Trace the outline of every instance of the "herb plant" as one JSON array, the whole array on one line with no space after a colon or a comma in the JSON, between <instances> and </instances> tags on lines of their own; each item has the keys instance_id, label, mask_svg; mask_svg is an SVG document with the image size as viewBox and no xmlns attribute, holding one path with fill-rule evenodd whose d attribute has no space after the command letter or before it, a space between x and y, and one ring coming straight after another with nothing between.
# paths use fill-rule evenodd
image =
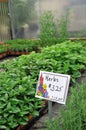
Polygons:
<instances>
[{"instance_id":1,"label":"herb plant","mask_svg":"<svg viewBox=\"0 0 86 130\"><path fill-rule=\"evenodd\" d=\"M4 45L0 45L0 54L8 52L7 51L7 47Z\"/></svg>"},{"instance_id":2,"label":"herb plant","mask_svg":"<svg viewBox=\"0 0 86 130\"><path fill-rule=\"evenodd\" d=\"M60 42L60 43L67 40L69 37L68 27L69 19L69 11L67 10L66 14L62 16L61 17L58 21L57 19L57 27L56 25L57 29L57 32L58 42Z\"/></svg>"},{"instance_id":3,"label":"herb plant","mask_svg":"<svg viewBox=\"0 0 86 130\"><path fill-rule=\"evenodd\" d=\"M34 40L20 39L13 39L15 40L11 40L5 41L5 44L9 44L9 50L12 51L22 51L22 52L26 51L30 52L34 51L39 52L40 50L41 49L39 40Z\"/></svg>"},{"instance_id":4,"label":"herb plant","mask_svg":"<svg viewBox=\"0 0 86 130\"><path fill-rule=\"evenodd\" d=\"M12 128L14 128L20 124L26 124L29 119L28 118L29 115L36 116L39 114L38 111L38 109L42 107L42 105L41 107L42 101L39 99L35 98L34 93L35 95L35 89L34 85L33 85L35 81L29 76L26 76L23 70L22 72L18 71L16 68L13 70L9 70L8 72L2 71L0 75L0 120L0 128L4 129L9 130ZM4 76L4 80L3 78Z\"/></svg>"},{"instance_id":5,"label":"herb plant","mask_svg":"<svg viewBox=\"0 0 86 130\"><path fill-rule=\"evenodd\" d=\"M8 130L15 127L19 124L23 124L27 123L27 116L30 115L34 115L34 116L38 114L38 108L41 107L41 103L40 100L35 98L36 85L37 85L38 78L39 72L40 70L58 73L62 73L71 75L71 80L72 82L76 82L76 79L81 76L81 72L82 70L86 70L86 41L84 42L79 41L77 42L65 41L65 42L61 44L57 44L50 47L43 48L43 49L41 53L37 53L33 52L29 55L23 55L12 60L7 60L0 64L1 71L0 74L0 117L1 119L0 124L0 128L4 128L7 130Z\"/></svg>"},{"instance_id":6,"label":"herb plant","mask_svg":"<svg viewBox=\"0 0 86 130\"><path fill-rule=\"evenodd\" d=\"M40 30L39 39L40 37L41 46L45 46L49 45L47 46L53 45L57 43L62 43L62 42L67 40L69 36L68 30L69 16L69 11L68 8L65 16L64 14L61 18L57 19L55 18L54 13L53 15L51 11L46 11L41 15L40 20Z\"/></svg>"},{"instance_id":7,"label":"herb plant","mask_svg":"<svg viewBox=\"0 0 86 130\"><path fill-rule=\"evenodd\" d=\"M55 43L56 39L55 41L56 37L56 31L55 26L54 19L53 15L51 11L45 11L40 18L40 32L39 36L41 41L41 46L52 45L53 43L52 44L53 40Z\"/></svg>"},{"instance_id":8,"label":"herb plant","mask_svg":"<svg viewBox=\"0 0 86 130\"><path fill-rule=\"evenodd\" d=\"M52 123L53 129L54 130L85 130L86 128L86 109L85 111L86 107L86 86L83 82L82 84L79 85L78 83L75 87L71 87L71 95L68 97L66 106L62 107L60 111L59 110L59 114L58 117L54 119ZM48 126L47 130L50 130L50 126L49 128L50 124L49 126L50 123L48 122L47 128Z\"/></svg>"}]
</instances>

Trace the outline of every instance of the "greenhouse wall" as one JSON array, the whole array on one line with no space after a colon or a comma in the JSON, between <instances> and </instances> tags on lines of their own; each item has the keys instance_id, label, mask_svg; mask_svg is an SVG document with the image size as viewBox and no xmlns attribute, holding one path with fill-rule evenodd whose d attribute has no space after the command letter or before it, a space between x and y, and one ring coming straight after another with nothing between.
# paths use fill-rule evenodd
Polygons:
<instances>
[{"instance_id":1,"label":"greenhouse wall","mask_svg":"<svg viewBox=\"0 0 86 130\"><path fill-rule=\"evenodd\" d=\"M7 30L10 30L10 26L11 26L12 36L14 39L17 38L28 38L30 39L35 38L39 38L40 28L39 19L40 21L40 16L42 16L44 12L51 11L54 17L54 20L58 21L56 22L60 21L63 16L66 16L67 24L67 31L68 31L70 35L68 36L73 37L86 37L86 0L9 0L8 6L9 8L10 24L9 26L6 26L4 23L5 22L7 21L8 24L7 25L9 24L8 22L8 14L6 14L6 19L3 23L3 29L3 30L7 28L9 28L8 29L4 31L1 30L2 26L2 19L0 15L0 39L3 32L4 34L4 37L8 37L9 40L10 36L5 36L5 32L7 35ZM3 2L6 3L8 2ZM6 1L8 0L4 0Z\"/></svg>"},{"instance_id":2,"label":"greenhouse wall","mask_svg":"<svg viewBox=\"0 0 86 130\"><path fill-rule=\"evenodd\" d=\"M0 0L0 41L2 41L10 39L11 37L10 23L10 19L8 13L9 15L8 4L8 0Z\"/></svg>"},{"instance_id":3,"label":"greenhouse wall","mask_svg":"<svg viewBox=\"0 0 86 130\"><path fill-rule=\"evenodd\" d=\"M14 38L38 38L39 36L40 29L39 22L40 16L42 16L43 12L47 11L51 11L56 19L61 19L61 17L66 15L68 10L68 27L67 29L70 34L70 37L86 37L86 4L86 0L34 0L10 0L11 4L12 23L14 28L13 27L13 32Z\"/></svg>"}]
</instances>

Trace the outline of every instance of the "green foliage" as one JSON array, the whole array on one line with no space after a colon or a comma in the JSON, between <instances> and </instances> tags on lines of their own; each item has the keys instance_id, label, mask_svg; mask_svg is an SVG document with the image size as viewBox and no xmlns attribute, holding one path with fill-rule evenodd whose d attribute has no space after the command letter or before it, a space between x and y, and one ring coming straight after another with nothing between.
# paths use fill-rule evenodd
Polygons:
<instances>
[{"instance_id":1,"label":"green foliage","mask_svg":"<svg viewBox=\"0 0 86 130\"><path fill-rule=\"evenodd\" d=\"M41 50L39 49L41 49L39 40L34 40L20 39L13 39L15 40L11 40L5 41L5 44L9 44L10 45L9 48L10 50L15 51L24 51L22 52L26 51L30 52L35 51L37 52Z\"/></svg>"},{"instance_id":2,"label":"green foliage","mask_svg":"<svg viewBox=\"0 0 86 130\"><path fill-rule=\"evenodd\" d=\"M86 109L85 111L86 107L86 85L82 83L83 84L77 85L73 88L72 86L71 90L71 94L68 99L67 102L66 106L65 106L61 109L57 118L56 117L52 123L53 129L54 130L85 130L86 128ZM48 126L47 130L50 130L50 126L49 128L50 124L49 126L50 123L48 122L47 128Z\"/></svg>"},{"instance_id":3,"label":"green foliage","mask_svg":"<svg viewBox=\"0 0 86 130\"><path fill-rule=\"evenodd\" d=\"M20 66L19 63L17 67L12 69L11 66L11 64L9 70L3 71L0 74L0 120L0 128L3 128L1 127L11 130L9 129L14 128L20 124L26 124L28 120L28 116L29 114L35 116L36 116L40 113L38 113L38 109L41 108L42 101L39 99L35 98L35 91L34 82L35 82L30 76L26 76L25 72L24 72L23 68L20 69L21 64ZM15 64L14 65L15 67Z\"/></svg>"},{"instance_id":4,"label":"green foliage","mask_svg":"<svg viewBox=\"0 0 86 130\"><path fill-rule=\"evenodd\" d=\"M54 19L53 15L51 11L47 11L45 12L44 12L40 18L40 32L39 36L41 41L41 43L44 47L44 45L49 45L47 44L52 45L52 38L53 40L56 39L56 31L55 26Z\"/></svg>"},{"instance_id":5,"label":"green foliage","mask_svg":"<svg viewBox=\"0 0 86 130\"><path fill-rule=\"evenodd\" d=\"M58 19L56 24L57 28L57 32L58 42L60 42L67 41L65 40L69 38L68 26L69 20L69 10L67 10L66 14L61 16L61 18L59 20Z\"/></svg>"},{"instance_id":6,"label":"green foliage","mask_svg":"<svg viewBox=\"0 0 86 130\"><path fill-rule=\"evenodd\" d=\"M45 11L40 18L40 32L39 36L41 41L41 45L44 46L45 44L45 46L49 45L47 46L53 45L57 43L60 43L64 41L69 37L68 30L68 26L69 18L68 20L69 16L69 12L68 9L66 15L62 16L59 20L55 19L54 16L51 11Z\"/></svg>"},{"instance_id":7,"label":"green foliage","mask_svg":"<svg viewBox=\"0 0 86 130\"><path fill-rule=\"evenodd\" d=\"M61 45L59 44L49 47L48 47L44 49L42 55L43 53L43 57L45 61L45 62L42 63L45 64L43 63L48 64L47 70L48 69L52 71L59 73L61 73L70 74L72 77L73 82L75 78L76 80L76 78L81 76L80 70L84 68L85 66L82 64L86 64L86 57L85 59L86 55L85 53L86 49L86 42L83 43L81 42L76 43L74 42L67 41L65 42ZM51 68L49 69L49 66ZM79 49L82 48L84 49Z\"/></svg>"},{"instance_id":8,"label":"green foliage","mask_svg":"<svg viewBox=\"0 0 86 130\"><path fill-rule=\"evenodd\" d=\"M17 124L21 124L23 120L23 124L25 124L27 121L27 115L32 114L32 115L37 114L37 110L40 106L41 103L40 100L35 98L36 85L37 85L38 78L39 72L40 70L58 73L62 73L71 75L71 80L74 81L79 77L81 76L81 70L85 70L86 68L86 41L84 42L75 42L67 41L61 44L54 45L50 47L44 48L42 51L42 53L37 53L33 52L29 55L23 55L12 60L7 60L0 64L0 90L0 116L1 120L0 123L0 127L5 127L9 129L13 127L17 126Z\"/></svg>"},{"instance_id":9,"label":"green foliage","mask_svg":"<svg viewBox=\"0 0 86 130\"><path fill-rule=\"evenodd\" d=\"M0 45L0 54L7 52L7 47L4 45Z\"/></svg>"}]
</instances>

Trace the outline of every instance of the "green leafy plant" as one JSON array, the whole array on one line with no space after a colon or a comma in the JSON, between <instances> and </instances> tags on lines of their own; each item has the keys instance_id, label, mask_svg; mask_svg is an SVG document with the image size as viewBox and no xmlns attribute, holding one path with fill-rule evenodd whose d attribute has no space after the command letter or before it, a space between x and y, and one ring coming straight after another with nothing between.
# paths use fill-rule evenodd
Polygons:
<instances>
[{"instance_id":1,"label":"green leafy plant","mask_svg":"<svg viewBox=\"0 0 86 130\"><path fill-rule=\"evenodd\" d=\"M35 91L38 79L39 72L40 70L58 73L62 73L71 75L71 81L76 82L76 79L81 76L81 72L82 70L86 70L86 41L84 42L79 41L77 42L65 41L65 42L61 44L57 44L50 47L43 48L42 52L41 53L37 53L33 52L29 55L23 55L12 60L7 60L0 64L1 71L0 74L0 107L0 116L1 118L0 127L5 127L6 129L10 129L17 126L19 124L23 124L27 123L27 116L31 114L33 115L38 113L37 109L39 108L42 102L35 98ZM24 116L24 120L23 118ZM7 121L8 119L8 123Z\"/></svg>"},{"instance_id":2,"label":"green leafy plant","mask_svg":"<svg viewBox=\"0 0 86 130\"><path fill-rule=\"evenodd\" d=\"M42 49L41 48L39 40L34 40L20 39L13 39L15 40L11 40L5 41L5 44L9 44L9 50L16 51L24 51L22 52L26 51L30 52L34 51L38 52Z\"/></svg>"},{"instance_id":3,"label":"green leafy plant","mask_svg":"<svg viewBox=\"0 0 86 130\"><path fill-rule=\"evenodd\" d=\"M75 85L75 87L71 87L71 94L68 98L66 106L62 107L57 118L56 117L52 123L53 129L54 130L85 130L86 128L86 103L85 101L86 97L86 86L83 82L82 84L78 85L80 84ZM48 126L47 130L50 130L50 123L48 122L47 128Z\"/></svg>"},{"instance_id":4,"label":"green leafy plant","mask_svg":"<svg viewBox=\"0 0 86 130\"><path fill-rule=\"evenodd\" d=\"M15 67L15 70L9 70L8 72L2 71L0 75L0 82L1 80L0 89L0 121L0 128L6 129L7 130L11 130L9 129L14 128L20 124L26 124L29 119L28 118L29 115L36 116L40 113L38 113L39 108L41 108L42 101L39 99L35 98L35 89L34 84L33 86L34 80L29 76L25 76L25 75L24 71L20 72L20 70L18 71ZM4 76L4 80L3 78L2 76Z\"/></svg>"},{"instance_id":5,"label":"green leafy plant","mask_svg":"<svg viewBox=\"0 0 86 130\"><path fill-rule=\"evenodd\" d=\"M4 45L0 45L0 54L8 52L7 51L7 47Z\"/></svg>"}]
</instances>

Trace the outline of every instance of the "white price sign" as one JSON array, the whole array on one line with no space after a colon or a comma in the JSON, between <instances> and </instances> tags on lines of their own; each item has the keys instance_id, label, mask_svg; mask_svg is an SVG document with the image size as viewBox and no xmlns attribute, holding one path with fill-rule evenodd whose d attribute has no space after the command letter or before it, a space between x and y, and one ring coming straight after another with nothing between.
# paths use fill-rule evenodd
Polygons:
<instances>
[{"instance_id":1,"label":"white price sign","mask_svg":"<svg viewBox=\"0 0 86 130\"><path fill-rule=\"evenodd\" d=\"M54 73L50 72L40 71L39 78L36 91L36 97L52 101L57 102L63 104L65 104L68 91L69 84L70 80L70 76L69 75Z\"/></svg>"}]
</instances>

